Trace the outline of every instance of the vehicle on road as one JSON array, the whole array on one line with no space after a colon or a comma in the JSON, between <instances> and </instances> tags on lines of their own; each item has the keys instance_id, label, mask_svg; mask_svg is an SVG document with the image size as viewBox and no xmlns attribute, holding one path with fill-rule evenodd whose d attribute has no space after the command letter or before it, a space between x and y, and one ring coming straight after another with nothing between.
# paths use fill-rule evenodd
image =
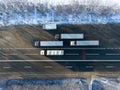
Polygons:
<instances>
[{"instance_id":1,"label":"vehicle on road","mask_svg":"<svg viewBox=\"0 0 120 90\"><path fill-rule=\"evenodd\" d=\"M42 27L42 29L47 30L56 30L57 28L57 24L44 24Z\"/></svg>"},{"instance_id":2,"label":"vehicle on road","mask_svg":"<svg viewBox=\"0 0 120 90\"><path fill-rule=\"evenodd\" d=\"M97 40L86 40L82 41L70 41L70 46L99 46L99 41Z\"/></svg>"},{"instance_id":3,"label":"vehicle on road","mask_svg":"<svg viewBox=\"0 0 120 90\"><path fill-rule=\"evenodd\" d=\"M53 56L57 56L64 55L64 50L41 50L40 53L40 55Z\"/></svg>"},{"instance_id":4,"label":"vehicle on road","mask_svg":"<svg viewBox=\"0 0 120 90\"><path fill-rule=\"evenodd\" d=\"M56 34L55 37L55 39L84 39L84 34Z\"/></svg>"}]
</instances>

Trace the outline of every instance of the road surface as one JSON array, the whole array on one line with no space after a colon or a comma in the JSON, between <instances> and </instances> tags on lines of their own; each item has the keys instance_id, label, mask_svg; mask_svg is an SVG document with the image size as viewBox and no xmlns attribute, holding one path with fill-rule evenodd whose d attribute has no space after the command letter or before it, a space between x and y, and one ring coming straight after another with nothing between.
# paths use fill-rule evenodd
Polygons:
<instances>
[{"instance_id":1,"label":"road surface","mask_svg":"<svg viewBox=\"0 0 120 90\"><path fill-rule=\"evenodd\" d=\"M2 48L0 50L0 60L21 60L20 54L22 57L31 57L29 58L31 59L27 58L23 60L44 60L42 59L41 58L40 51L41 49L44 50L64 50L64 55L60 56L45 56L49 58L46 60L52 60L57 61L55 60L63 61L67 61L65 60L69 61L73 60L73 61L77 60L78 61L88 60L93 61L91 60L105 61L109 61L113 60L118 61L120 60L120 48L76 48L72 47L74 48ZM19 52L20 52L22 53L19 54Z\"/></svg>"}]
</instances>

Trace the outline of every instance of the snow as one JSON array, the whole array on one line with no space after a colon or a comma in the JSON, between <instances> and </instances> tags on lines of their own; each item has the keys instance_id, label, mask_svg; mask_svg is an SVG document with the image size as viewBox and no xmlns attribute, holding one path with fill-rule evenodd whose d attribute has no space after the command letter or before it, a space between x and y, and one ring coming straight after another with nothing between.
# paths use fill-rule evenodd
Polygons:
<instances>
[{"instance_id":1,"label":"snow","mask_svg":"<svg viewBox=\"0 0 120 90\"><path fill-rule=\"evenodd\" d=\"M120 84L119 80L116 79L118 78L108 78L100 77L98 78L94 78L92 81L92 90L98 90L96 89L103 90L120 90Z\"/></svg>"},{"instance_id":2,"label":"snow","mask_svg":"<svg viewBox=\"0 0 120 90\"><path fill-rule=\"evenodd\" d=\"M20 0L22 1L16 0L10 0L4 1L6 0L0 0L0 26L6 26L24 24L35 24L35 25L48 23L65 24L99 24L116 23L120 23L120 0L101 0L103 1L97 0L26 0ZM83 7L83 9L82 9L78 7ZM95 7L92 9L93 5ZM43 8L43 9L41 8L42 6ZM18 3L19 1L19 5Z\"/></svg>"}]
</instances>

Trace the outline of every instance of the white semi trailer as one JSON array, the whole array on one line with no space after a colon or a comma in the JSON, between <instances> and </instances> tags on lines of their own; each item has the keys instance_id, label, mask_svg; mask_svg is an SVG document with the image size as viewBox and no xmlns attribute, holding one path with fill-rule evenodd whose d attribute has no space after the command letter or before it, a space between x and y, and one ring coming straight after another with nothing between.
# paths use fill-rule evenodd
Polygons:
<instances>
[{"instance_id":1,"label":"white semi trailer","mask_svg":"<svg viewBox=\"0 0 120 90\"><path fill-rule=\"evenodd\" d=\"M56 46L63 46L63 41L40 41L40 47L49 46L47 47L51 46L49 47Z\"/></svg>"},{"instance_id":2,"label":"white semi trailer","mask_svg":"<svg viewBox=\"0 0 120 90\"><path fill-rule=\"evenodd\" d=\"M53 56L60 56L64 55L64 50L41 50L40 53L40 55Z\"/></svg>"},{"instance_id":3,"label":"white semi trailer","mask_svg":"<svg viewBox=\"0 0 120 90\"><path fill-rule=\"evenodd\" d=\"M70 41L70 46L99 46L99 41L97 40L86 40L82 41Z\"/></svg>"},{"instance_id":4,"label":"white semi trailer","mask_svg":"<svg viewBox=\"0 0 120 90\"><path fill-rule=\"evenodd\" d=\"M56 34L55 37L57 39L84 39L84 34Z\"/></svg>"}]
</instances>

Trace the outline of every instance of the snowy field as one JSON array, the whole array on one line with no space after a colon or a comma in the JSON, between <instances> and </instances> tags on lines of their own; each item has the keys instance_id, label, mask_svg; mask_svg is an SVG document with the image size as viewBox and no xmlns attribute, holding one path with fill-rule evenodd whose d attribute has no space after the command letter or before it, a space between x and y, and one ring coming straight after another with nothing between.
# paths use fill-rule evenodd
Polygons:
<instances>
[{"instance_id":1,"label":"snowy field","mask_svg":"<svg viewBox=\"0 0 120 90\"><path fill-rule=\"evenodd\" d=\"M84 79L80 79L76 78L78 79L53 79L49 80L51 79L47 80L10 80L6 81L5 86L4 84L0 90L88 90L88 82Z\"/></svg>"},{"instance_id":2,"label":"snowy field","mask_svg":"<svg viewBox=\"0 0 120 90\"><path fill-rule=\"evenodd\" d=\"M97 78L93 80L92 83L92 90L120 90L120 81L116 78Z\"/></svg>"},{"instance_id":3,"label":"snowy field","mask_svg":"<svg viewBox=\"0 0 120 90\"><path fill-rule=\"evenodd\" d=\"M35 25L33 24L37 25L47 23L67 24L99 24L116 23L120 23L120 4L119 0L102 0L101 2L98 0L64 0L66 1L60 0L55 0L54 4L53 5L53 0L35 0L33 3L33 0L20 0L22 1L16 0L10 0L4 1L6 0L0 0L0 26L20 25L26 25L24 24Z\"/></svg>"},{"instance_id":4,"label":"snowy field","mask_svg":"<svg viewBox=\"0 0 120 90\"><path fill-rule=\"evenodd\" d=\"M120 80L118 78L112 77L111 78L99 77L100 78L95 78L91 79L91 81L88 80L83 78L79 78L63 79L49 79L43 80L45 79L41 80L35 79L31 79L27 80L29 79L17 80L5 80L7 81L1 80L0 83L0 88L1 86L0 90L120 90Z\"/></svg>"}]
</instances>

